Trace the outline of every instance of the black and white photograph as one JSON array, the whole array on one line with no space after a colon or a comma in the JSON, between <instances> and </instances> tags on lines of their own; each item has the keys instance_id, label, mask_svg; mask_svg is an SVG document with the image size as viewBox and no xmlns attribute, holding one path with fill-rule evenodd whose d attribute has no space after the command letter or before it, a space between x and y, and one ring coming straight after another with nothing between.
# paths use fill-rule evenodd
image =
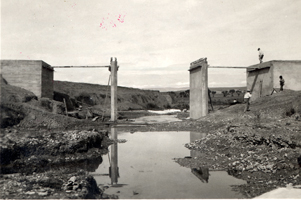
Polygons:
<instances>
[{"instance_id":1,"label":"black and white photograph","mask_svg":"<svg viewBox=\"0 0 301 200\"><path fill-rule=\"evenodd\" d=\"M1 0L1 34L0 147L0 199L301 199L301 1L297 0L87 0Z\"/></svg>"}]
</instances>

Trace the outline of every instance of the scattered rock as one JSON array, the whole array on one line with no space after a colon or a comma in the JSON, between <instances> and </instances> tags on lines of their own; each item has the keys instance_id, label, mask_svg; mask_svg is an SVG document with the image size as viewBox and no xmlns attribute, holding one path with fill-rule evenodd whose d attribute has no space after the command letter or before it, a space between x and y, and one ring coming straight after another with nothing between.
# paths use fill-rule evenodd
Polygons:
<instances>
[{"instance_id":1,"label":"scattered rock","mask_svg":"<svg viewBox=\"0 0 301 200\"><path fill-rule=\"evenodd\" d=\"M38 195L41 196L47 196L48 194L48 192L38 192Z\"/></svg>"},{"instance_id":2,"label":"scattered rock","mask_svg":"<svg viewBox=\"0 0 301 200\"><path fill-rule=\"evenodd\" d=\"M36 193L33 191L29 191L24 194L32 195Z\"/></svg>"}]
</instances>

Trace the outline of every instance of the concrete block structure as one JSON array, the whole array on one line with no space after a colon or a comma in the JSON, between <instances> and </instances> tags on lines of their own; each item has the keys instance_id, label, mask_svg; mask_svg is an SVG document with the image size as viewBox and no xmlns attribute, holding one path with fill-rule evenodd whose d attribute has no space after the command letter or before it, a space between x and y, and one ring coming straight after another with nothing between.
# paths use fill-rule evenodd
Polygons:
<instances>
[{"instance_id":1,"label":"concrete block structure","mask_svg":"<svg viewBox=\"0 0 301 200\"><path fill-rule=\"evenodd\" d=\"M23 88L32 92L39 98L44 97L51 99L53 99L53 74L54 70L50 65L45 62L41 60L1 60L1 73L3 78L11 85Z\"/></svg>"},{"instance_id":2,"label":"concrete block structure","mask_svg":"<svg viewBox=\"0 0 301 200\"><path fill-rule=\"evenodd\" d=\"M264 96L271 95L274 89L278 92L280 87L279 76L283 76L285 82L284 89L296 90L301 90L301 60L290 60L292 61L287 60L281 61L283 60L273 60L250 66L246 69L247 71L247 88L252 90L252 96L251 100L254 100L260 97Z\"/></svg>"},{"instance_id":3,"label":"concrete block structure","mask_svg":"<svg viewBox=\"0 0 301 200\"><path fill-rule=\"evenodd\" d=\"M208 69L207 58L202 58L200 59L195 61L190 64L190 69L189 67L190 75L190 118L195 119L205 116L208 114Z\"/></svg>"}]
</instances>

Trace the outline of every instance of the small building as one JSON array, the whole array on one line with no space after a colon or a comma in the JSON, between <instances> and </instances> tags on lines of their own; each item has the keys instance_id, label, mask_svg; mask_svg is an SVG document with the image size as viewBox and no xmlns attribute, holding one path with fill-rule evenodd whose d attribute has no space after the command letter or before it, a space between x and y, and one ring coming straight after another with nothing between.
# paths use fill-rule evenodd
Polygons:
<instances>
[{"instance_id":1,"label":"small building","mask_svg":"<svg viewBox=\"0 0 301 200\"><path fill-rule=\"evenodd\" d=\"M279 92L280 88L279 76L283 77L285 81L284 89L296 90L301 90L301 83L300 79L301 73L301 60L273 60L250 66L246 69L247 71L246 76L247 74L247 89L252 90L252 101L260 97L270 95L275 92Z\"/></svg>"},{"instance_id":2,"label":"small building","mask_svg":"<svg viewBox=\"0 0 301 200\"><path fill-rule=\"evenodd\" d=\"M1 73L3 78L11 85L23 88L32 92L39 98L44 97L48 98L53 99L53 74L54 70L50 65L45 62L41 60L1 60Z\"/></svg>"}]
</instances>

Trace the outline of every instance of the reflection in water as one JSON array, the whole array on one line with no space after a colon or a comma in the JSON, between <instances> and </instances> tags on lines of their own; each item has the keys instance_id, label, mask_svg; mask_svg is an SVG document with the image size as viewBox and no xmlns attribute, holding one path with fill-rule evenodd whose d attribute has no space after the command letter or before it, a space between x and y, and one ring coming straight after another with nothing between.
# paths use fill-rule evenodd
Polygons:
<instances>
[{"instance_id":1,"label":"reflection in water","mask_svg":"<svg viewBox=\"0 0 301 200\"><path fill-rule=\"evenodd\" d=\"M96 170L103 161L102 156L99 156L99 157L91 159L88 159L82 162L78 162L75 166L80 169L83 169L90 172L95 172Z\"/></svg>"},{"instance_id":2,"label":"reflection in water","mask_svg":"<svg viewBox=\"0 0 301 200\"><path fill-rule=\"evenodd\" d=\"M109 170L109 175L111 179L111 184L113 185L115 182L117 185L119 176L118 158L118 146L117 137L118 133L116 128L115 127L111 127L111 139L115 140L114 141L114 142L111 146L111 158Z\"/></svg>"},{"instance_id":3,"label":"reflection in water","mask_svg":"<svg viewBox=\"0 0 301 200\"><path fill-rule=\"evenodd\" d=\"M208 183L209 177L209 168L207 167L200 167L196 168L193 168L192 167L191 172L203 182L204 182ZM205 137L206 135L206 133L203 133L191 131L190 134L190 142L193 142L200 139ZM192 158L200 156L201 152L196 150L192 150L191 149L190 154Z\"/></svg>"},{"instance_id":4,"label":"reflection in water","mask_svg":"<svg viewBox=\"0 0 301 200\"><path fill-rule=\"evenodd\" d=\"M209 168L207 167L198 167L200 168L195 168L191 169L191 172L197 177L204 183L204 182L208 183L209 177Z\"/></svg>"},{"instance_id":5,"label":"reflection in water","mask_svg":"<svg viewBox=\"0 0 301 200\"><path fill-rule=\"evenodd\" d=\"M109 195L118 195L120 199L218 199L243 198L244 196L233 191L230 185L246 184L246 182L232 177L223 171L210 171L210 182L205 175L207 171L203 168L192 171L188 168L179 166L173 159L190 155L190 151L182 145L190 141L190 132L140 132L133 134L126 132L119 131L117 127L118 134L118 138L122 138L128 142L122 143L118 143L118 158L117 155L117 148L112 145L110 151L109 159L106 157L95 173L91 173L94 177L98 185L109 186L104 192ZM116 141L117 137L117 132L113 129L111 138ZM122 170L120 178L118 175L118 167ZM111 166L111 176L105 176L109 171ZM200 177L205 183L203 183L196 176ZM200 135L198 132L192 136ZM112 180L115 185L110 185ZM200 169L202 172L200 176Z\"/></svg>"}]
</instances>

